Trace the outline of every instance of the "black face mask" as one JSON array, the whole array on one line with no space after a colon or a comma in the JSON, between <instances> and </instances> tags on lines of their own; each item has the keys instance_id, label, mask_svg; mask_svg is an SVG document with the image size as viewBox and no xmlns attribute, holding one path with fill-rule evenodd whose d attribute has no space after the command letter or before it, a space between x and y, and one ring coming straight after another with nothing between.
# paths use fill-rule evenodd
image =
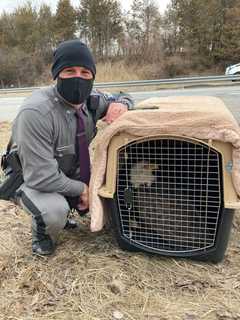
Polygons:
<instances>
[{"instance_id":1,"label":"black face mask","mask_svg":"<svg viewBox=\"0 0 240 320\"><path fill-rule=\"evenodd\" d=\"M72 77L74 78L58 78L57 81L57 89L60 95L67 101L72 104L80 104L84 102L89 96L92 90L93 84L93 79L85 79L77 77Z\"/></svg>"}]
</instances>

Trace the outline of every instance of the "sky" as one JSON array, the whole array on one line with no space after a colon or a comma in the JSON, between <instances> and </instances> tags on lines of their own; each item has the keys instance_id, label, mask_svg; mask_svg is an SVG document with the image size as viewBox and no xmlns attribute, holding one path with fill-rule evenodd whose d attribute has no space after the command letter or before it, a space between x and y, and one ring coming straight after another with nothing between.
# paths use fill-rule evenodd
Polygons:
<instances>
[{"instance_id":1,"label":"sky","mask_svg":"<svg viewBox=\"0 0 240 320\"><path fill-rule=\"evenodd\" d=\"M25 1L21 0L0 0L0 13L2 13L4 9L5 11L10 12L14 10L14 8L15 8L25 3ZM54 10L56 9L56 5L58 1L59 0L34 0L30 1L35 5L38 6L42 4L40 3L46 3L51 6ZM161 12L163 13L167 5L170 1L171 0L155 0L156 3L159 7ZM130 0L120 0L122 6L125 10L129 9L130 6L132 1ZM78 6L80 1L78 0L71 0L72 5L76 7Z\"/></svg>"}]
</instances>

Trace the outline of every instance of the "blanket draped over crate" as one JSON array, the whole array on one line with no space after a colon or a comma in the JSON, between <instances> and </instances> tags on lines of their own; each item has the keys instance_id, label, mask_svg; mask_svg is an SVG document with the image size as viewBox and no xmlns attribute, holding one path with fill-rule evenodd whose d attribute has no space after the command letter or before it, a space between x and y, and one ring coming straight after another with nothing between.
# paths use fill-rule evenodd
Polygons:
<instances>
[{"instance_id":1,"label":"blanket draped over crate","mask_svg":"<svg viewBox=\"0 0 240 320\"><path fill-rule=\"evenodd\" d=\"M151 98L139 103L136 107L137 110L127 112L105 129L96 142L96 146L94 158L92 165L92 173L90 185L90 202L91 224L91 231L95 232L101 230L105 222L103 204L101 198L98 194L100 188L104 185L108 146L113 136L120 133L129 133L137 138L162 134L177 135L204 140L208 139L231 143L233 147L233 157L232 179L236 192L240 197L240 129L237 122L221 100L215 97L191 96L181 97L176 97ZM158 109L145 109L143 108L158 107Z\"/></svg>"}]
</instances>

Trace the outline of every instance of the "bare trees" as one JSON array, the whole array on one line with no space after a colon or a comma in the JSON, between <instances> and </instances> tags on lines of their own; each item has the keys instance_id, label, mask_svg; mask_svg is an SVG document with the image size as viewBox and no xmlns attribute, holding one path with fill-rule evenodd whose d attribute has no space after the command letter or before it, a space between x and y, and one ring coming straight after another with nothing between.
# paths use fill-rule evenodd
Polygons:
<instances>
[{"instance_id":1,"label":"bare trees","mask_svg":"<svg viewBox=\"0 0 240 320\"><path fill-rule=\"evenodd\" d=\"M119 43L121 38L122 30L122 23L121 18L122 14L119 2L116 0L82 0L79 8L77 11L77 17L79 28L80 35L91 47L96 57L101 58L99 59L107 58L110 56L116 55L119 50Z\"/></svg>"},{"instance_id":2,"label":"bare trees","mask_svg":"<svg viewBox=\"0 0 240 320\"><path fill-rule=\"evenodd\" d=\"M198 57L201 61L212 64L221 63L226 60L233 61L239 56L239 43L240 29L239 25L240 17L240 0L172 0L165 18L165 33L168 28L174 30L164 38L165 44L165 49L172 53L182 52L186 54L190 57Z\"/></svg>"},{"instance_id":3,"label":"bare trees","mask_svg":"<svg viewBox=\"0 0 240 320\"><path fill-rule=\"evenodd\" d=\"M74 38L76 33L77 29L76 19L77 15L76 11L72 5L71 6L70 0L59 0L57 5L57 9L56 14L53 18L54 20L54 30L55 40L58 42Z\"/></svg>"},{"instance_id":4,"label":"bare trees","mask_svg":"<svg viewBox=\"0 0 240 320\"><path fill-rule=\"evenodd\" d=\"M54 48L61 41L74 38L79 38L87 43L91 48L97 61L102 60L123 60L136 65L143 64L155 65L155 75L159 77L162 73L156 71L165 69L165 75L172 76L190 72L186 66L193 70L201 71L213 66L219 66L223 69L229 63L239 62L240 50L240 0L171 0L167 10L163 16L154 0L133 0L130 11L123 13L119 0L79 0L79 7L73 7L70 0L58 0L56 13L52 13L50 6L43 4L38 10L29 2L20 6L11 13L1 13L0 18L0 86L21 85L33 85L41 82L41 76L45 81Z\"/></svg>"},{"instance_id":5,"label":"bare trees","mask_svg":"<svg viewBox=\"0 0 240 320\"><path fill-rule=\"evenodd\" d=\"M125 19L126 33L126 47L127 49L126 54L130 57L134 57L134 59L149 61L156 61L161 55L162 50L161 45L162 45L161 30L161 17L157 6L154 1L148 0L133 0L131 8L128 14Z\"/></svg>"}]
</instances>

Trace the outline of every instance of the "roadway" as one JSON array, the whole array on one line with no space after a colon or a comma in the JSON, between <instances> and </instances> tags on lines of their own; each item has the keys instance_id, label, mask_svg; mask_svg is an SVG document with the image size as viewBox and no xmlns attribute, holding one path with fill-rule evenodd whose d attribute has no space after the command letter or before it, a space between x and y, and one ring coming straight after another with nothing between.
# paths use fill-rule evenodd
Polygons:
<instances>
[{"instance_id":1,"label":"roadway","mask_svg":"<svg viewBox=\"0 0 240 320\"><path fill-rule=\"evenodd\" d=\"M232 86L226 86L189 88L173 89L166 89L157 91L153 91L131 92L136 102L152 97L181 96L192 96L190 95L199 96L213 96L218 97L223 100L226 105L240 123L240 85L236 85ZM1 95L0 98L0 122L5 121L12 121L15 117L21 104L26 97L19 96L18 98L15 93L12 97L9 93L7 96Z\"/></svg>"}]
</instances>

